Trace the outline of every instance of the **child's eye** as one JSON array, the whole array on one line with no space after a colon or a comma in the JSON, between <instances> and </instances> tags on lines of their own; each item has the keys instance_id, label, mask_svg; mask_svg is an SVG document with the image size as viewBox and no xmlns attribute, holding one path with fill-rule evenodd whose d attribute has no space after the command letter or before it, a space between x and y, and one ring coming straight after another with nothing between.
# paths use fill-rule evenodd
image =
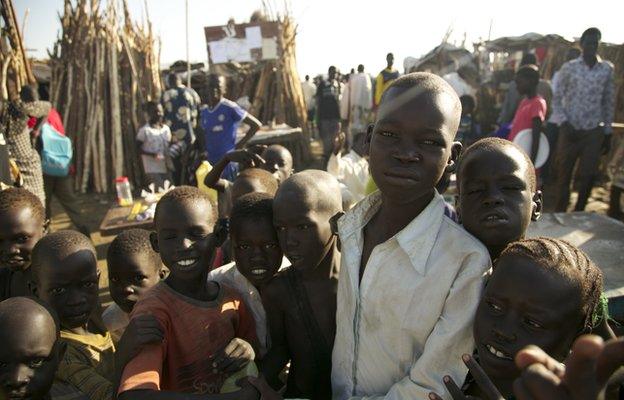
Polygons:
<instances>
[{"instance_id":1,"label":"child's eye","mask_svg":"<svg viewBox=\"0 0 624 400\"><path fill-rule=\"evenodd\" d=\"M21 235L17 237L16 242L20 244L22 244L26 243L30 239L29 236L23 235Z\"/></svg>"},{"instance_id":2,"label":"child's eye","mask_svg":"<svg viewBox=\"0 0 624 400\"><path fill-rule=\"evenodd\" d=\"M269 243L264 246L266 250L267 249L273 249L278 247L278 244L276 243Z\"/></svg>"},{"instance_id":3,"label":"child's eye","mask_svg":"<svg viewBox=\"0 0 624 400\"><path fill-rule=\"evenodd\" d=\"M64 293L65 293L66 289L61 287L57 287L59 288L53 288L49 290L49 293L53 295L60 295Z\"/></svg>"},{"instance_id":4,"label":"child's eye","mask_svg":"<svg viewBox=\"0 0 624 400\"><path fill-rule=\"evenodd\" d=\"M307 229L311 226L307 224L300 224L302 225L298 225L298 229L303 230Z\"/></svg>"},{"instance_id":5,"label":"child's eye","mask_svg":"<svg viewBox=\"0 0 624 400\"><path fill-rule=\"evenodd\" d=\"M498 312L502 311L502 307L501 307L495 303L491 301L486 301L487 305L493 310L497 312Z\"/></svg>"},{"instance_id":6,"label":"child's eye","mask_svg":"<svg viewBox=\"0 0 624 400\"><path fill-rule=\"evenodd\" d=\"M439 144L439 143L433 140L425 140L424 139L423 144L431 146L438 146Z\"/></svg>"},{"instance_id":7,"label":"child's eye","mask_svg":"<svg viewBox=\"0 0 624 400\"><path fill-rule=\"evenodd\" d=\"M46 360L42 358L38 358L38 359L31 360L28 364L29 367L35 369L41 367L45 361Z\"/></svg>"},{"instance_id":8,"label":"child's eye","mask_svg":"<svg viewBox=\"0 0 624 400\"><path fill-rule=\"evenodd\" d=\"M530 318L525 318L525 323L529 326L536 329L540 329L543 328L542 324Z\"/></svg>"},{"instance_id":9,"label":"child's eye","mask_svg":"<svg viewBox=\"0 0 624 400\"><path fill-rule=\"evenodd\" d=\"M384 137L390 137L388 138L396 137L396 135L394 133L385 131L382 131L378 134Z\"/></svg>"},{"instance_id":10,"label":"child's eye","mask_svg":"<svg viewBox=\"0 0 624 400\"><path fill-rule=\"evenodd\" d=\"M109 277L110 282L116 283L119 282L119 279L115 277Z\"/></svg>"},{"instance_id":11,"label":"child's eye","mask_svg":"<svg viewBox=\"0 0 624 400\"><path fill-rule=\"evenodd\" d=\"M96 284L97 283L90 281L92 282L85 282L83 285L83 287L87 288L91 288L95 286Z\"/></svg>"},{"instance_id":12,"label":"child's eye","mask_svg":"<svg viewBox=\"0 0 624 400\"><path fill-rule=\"evenodd\" d=\"M236 247L239 249L243 250L247 250L251 247L249 245L245 244L240 244Z\"/></svg>"}]
</instances>

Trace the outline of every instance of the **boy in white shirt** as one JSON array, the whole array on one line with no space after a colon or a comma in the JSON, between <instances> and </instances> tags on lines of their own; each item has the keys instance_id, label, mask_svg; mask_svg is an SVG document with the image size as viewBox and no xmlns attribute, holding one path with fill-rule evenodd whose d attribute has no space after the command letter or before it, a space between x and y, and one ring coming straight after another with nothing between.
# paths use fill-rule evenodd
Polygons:
<instances>
[{"instance_id":1,"label":"boy in white shirt","mask_svg":"<svg viewBox=\"0 0 624 400\"><path fill-rule=\"evenodd\" d=\"M333 399L425 399L433 389L450 399L441 379L447 374L460 382L468 371L461 361L461 354L473 352L472 324L485 278L491 266L486 248L444 213L444 201L434 188L445 171L453 170L461 145L454 141L461 114L460 101L453 89L443 79L429 73L415 73L400 77L384 92L375 123L368 133L371 174L379 189L358 204L337 222L342 246L342 259L338 289L337 328L332 361Z\"/></svg>"},{"instance_id":2,"label":"boy in white shirt","mask_svg":"<svg viewBox=\"0 0 624 400\"><path fill-rule=\"evenodd\" d=\"M270 346L267 324L266 313L260 296L266 284L272 280L278 270L290 265L280 248L276 230L273 225L273 196L266 193L255 192L240 197L234 204L230 218L230 234L235 261L210 272L207 279L226 284L238 291L255 320L257 337L260 345L259 357L264 356Z\"/></svg>"},{"instance_id":3,"label":"boy in white shirt","mask_svg":"<svg viewBox=\"0 0 624 400\"><path fill-rule=\"evenodd\" d=\"M340 183L344 185L350 196L353 203L357 203L366 196L366 188L369 178L369 165L366 156L366 133L355 134L352 149L345 155L340 154L345 144L346 136L343 132L335 137L333 152L328 161L327 170L332 175L337 178ZM345 197L343 191L343 198Z\"/></svg>"}]
</instances>

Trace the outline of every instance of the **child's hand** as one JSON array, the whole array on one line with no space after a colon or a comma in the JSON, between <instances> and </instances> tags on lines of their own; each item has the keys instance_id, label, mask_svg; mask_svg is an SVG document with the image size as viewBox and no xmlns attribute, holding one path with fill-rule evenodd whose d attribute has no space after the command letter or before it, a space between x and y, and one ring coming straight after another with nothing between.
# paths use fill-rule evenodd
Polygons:
<instances>
[{"instance_id":1,"label":"child's hand","mask_svg":"<svg viewBox=\"0 0 624 400\"><path fill-rule=\"evenodd\" d=\"M469 354L463 354L462 359L484 395L484 400L505 400L498 390L494 385L491 380L476 361ZM462 391L450 376L445 376L443 379L444 384L454 400L477 400L477 397L464 395ZM432 400L442 400L441 397L434 393L430 393L428 397Z\"/></svg>"},{"instance_id":2,"label":"child's hand","mask_svg":"<svg viewBox=\"0 0 624 400\"><path fill-rule=\"evenodd\" d=\"M230 374L240 370L256 357L252 346L247 342L239 338L233 338L226 347L215 354L212 361L212 365L215 372L222 372L228 374Z\"/></svg>"},{"instance_id":3,"label":"child's hand","mask_svg":"<svg viewBox=\"0 0 624 400\"><path fill-rule=\"evenodd\" d=\"M333 146L333 154L337 155L341 151L344 146L346 138L346 136L344 132L340 132L334 137Z\"/></svg>"},{"instance_id":4,"label":"child's hand","mask_svg":"<svg viewBox=\"0 0 624 400\"><path fill-rule=\"evenodd\" d=\"M620 339L610 341L605 344L600 337L592 335L585 335L576 340L573 346L572 351L566 362L565 366L555 360L538 347L530 346L518 352L515 358L516 365L523 373L514 383L514 393L519 400L547 400L594 400L605 387L609 378L624 362L624 340Z\"/></svg>"},{"instance_id":5,"label":"child's hand","mask_svg":"<svg viewBox=\"0 0 624 400\"><path fill-rule=\"evenodd\" d=\"M283 400L283 397L269 386L264 377L255 378L257 377L247 377L248 382L260 392L260 400Z\"/></svg>"},{"instance_id":6,"label":"child's hand","mask_svg":"<svg viewBox=\"0 0 624 400\"><path fill-rule=\"evenodd\" d=\"M131 319L117 346L117 354L118 362L124 365L141 351L144 346L151 344L161 343L164 338L164 332L157 319L152 315L148 314L144 314Z\"/></svg>"},{"instance_id":7,"label":"child's hand","mask_svg":"<svg viewBox=\"0 0 624 400\"><path fill-rule=\"evenodd\" d=\"M266 162L257 154L244 149L240 150L236 150L229 152L226 156L229 162L234 162L239 163L251 168L257 168L262 166Z\"/></svg>"}]
</instances>

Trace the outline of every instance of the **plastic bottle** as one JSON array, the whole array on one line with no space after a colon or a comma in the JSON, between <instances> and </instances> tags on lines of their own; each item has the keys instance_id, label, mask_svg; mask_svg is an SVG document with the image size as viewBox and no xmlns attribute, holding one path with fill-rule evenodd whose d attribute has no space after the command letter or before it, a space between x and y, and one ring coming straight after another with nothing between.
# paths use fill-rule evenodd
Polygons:
<instances>
[{"instance_id":1,"label":"plastic bottle","mask_svg":"<svg viewBox=\"0 0 624 400\"><path fill-rule=\"evenodd\" d=\"M133 203L133 199L129 182L127 177L123 176L115 179L115 183L117 195L117 201L120 206L131 206Z\"/></svg>"}]
</instances>

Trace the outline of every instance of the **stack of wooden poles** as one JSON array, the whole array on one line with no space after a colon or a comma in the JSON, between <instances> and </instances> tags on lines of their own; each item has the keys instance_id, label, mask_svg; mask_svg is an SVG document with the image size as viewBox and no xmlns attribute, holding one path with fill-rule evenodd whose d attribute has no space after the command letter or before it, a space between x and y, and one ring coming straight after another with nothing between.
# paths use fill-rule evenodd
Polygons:
<instances>
[{"instance_id":1,"label":"stack of wooden poles","mask_svg":"<svg viewBox=\"0 0 624 400\"><path fill-rule=\"evenodd\" d=\"M21 34L18 25L13 4L11 0L0 0L0 12L2 16L0 28L2 32L0 40L0 97L2 101L13 100L18 98L21 87L26 84L35 84L35 79L30 64L27 60Z\"/></svg>"},{"instance_id":2,"label":"stack of wooden poles","mask_svg":"<svg viewBox=\"0 0 624 400\"><path fill-rule=\"evenodd\" d=\"M50 54L52 74L50 94L51 100L62 115L67 134L74 140L76 170L75 188L84 194L88 189L100 193L111 191L115 177L126 176L137 186L143 178L135 148L135 134L145 120L142 110L146 101L159 99L161 87L157 41L154 37L149 19L145 26L139 26L131 20L125 0L120 11L115 0L110 0L106 3L95 0L65 0L63 14L61 18L62 34Z\"/></svg>"}]
</instances>

